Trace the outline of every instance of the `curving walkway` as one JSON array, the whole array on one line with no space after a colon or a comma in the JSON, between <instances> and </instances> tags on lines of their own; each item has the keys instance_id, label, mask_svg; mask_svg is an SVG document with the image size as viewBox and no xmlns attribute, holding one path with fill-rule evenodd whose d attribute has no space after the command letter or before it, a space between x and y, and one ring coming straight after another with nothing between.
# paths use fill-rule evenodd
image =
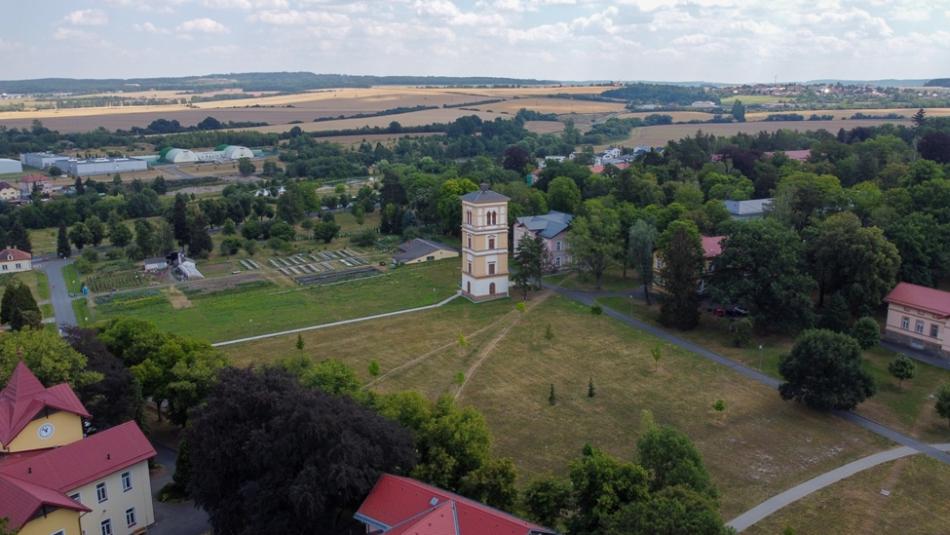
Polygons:
<instances>
[{"instance_id":1,"label":"curving walkway","mask_svg":"<svg viewBox=\"0 0 950 535\"><path fill-rule=\"evenodd\" d=\"M904 446L867 456L820 475L772 497L728 522L727 524L739 533L780 509L817 491L862 471L872 468L881 464L921 453L918 449ZM930 445L935 449L950 453L950 443Z\"/></svg>"}]
</instances>

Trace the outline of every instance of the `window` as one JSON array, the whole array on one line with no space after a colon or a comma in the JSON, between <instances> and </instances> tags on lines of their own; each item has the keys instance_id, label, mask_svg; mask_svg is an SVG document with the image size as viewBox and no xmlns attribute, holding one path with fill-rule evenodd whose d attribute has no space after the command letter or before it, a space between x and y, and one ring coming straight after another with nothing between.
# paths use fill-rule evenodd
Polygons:
<instances>
[{"instance_id":1,"label":"window","mask_svg":"<svg viewBox=\"0 0 950 535\"><path fill-rule=\"evenodd\" d=\"M924 322L921 320L916 320L915 323L915 332L919 334L923 334L924 330Z\"/></svg>"},{"instance_id":2,"label":"window","mask_svg":"<svg viewBox=\"0 0 950 535\"><path fill-rule=\"evenodd\" d=\"M901 322L901 328L905 330L909 330L909 318L907 317L902 317Z\"/></svg>"},{"instance_id":3,"label":"window","mask_svg":"<svg viewBox=\"0 0 950 535\"><path fill-rule=\"evenodd\" d=\"M939 328L937 324L931 324L930 332L930 336L935 338L938 337L939 332Z\"/></svg>"},{"instance_id":4,"label":"window","mask_svg":"<svg viewBox=\"0 0 950 535\"><path fill-rule=\"evenodd\" d=\"M470 250L472 247L472 239L471 235L467 235L467 246Z\"/></svg>"},{"instance_id":5,"label":"window","mask_svg":"<svg viewBox=\"0 0 950 535\"><path fill-rule=\"evenodd\" d=\"M472 264L473 263L469 262L467 264L467 271L470 275L472 272Z\"/></svg>"},{"instance_id":6,"label":"window","mask_svg":"<svg viewBox=\"0 0 950 535\"><path fill-rule=\"evenodd\" d=\"M469 280L466 284L466 293L471 294L471 283Z\"/></svg>"},{"instance_id":7,"label":"window","mask_svg":"<svg viewBox=\"0 0 950 535\"><path fill-rule=\"evenodd\" d=\"M493 237L489 237L488 242L488 249L495 249L495 238Z\"/></svg>"},{"instance_id":8,"label":"window","mask_svg":"<svg viewBox=\"0 0 950 535\"><path fill-rule=\"evenodd\" d=\"M561 257L559 256L555 258L555 264L556 266L560 266L561 264Z\"/></svg>"},{"instance_id":9,"label":"window","mask_svg":"<svg viewBox=\"0 0 950 535\"><path fill-rule=\"evenodd\" d=\"M108 498L105 483L100 483L96 485L96 491L97 499L99 503L105 502Z\"/></svg>"},{"instance_id":10,"label":"window","mask_svg":"<svg viewBox=\"0 0 950 535\"><path fill-rule=\"evenodd\" d=\"M125 472L121 474L122 490L126 492L132 489L132 485L131 476L130 472Z\"/></svg>"},{"instance_id":11,"label":"window","mask_svg":"<svg viewBox=\"0 0 950 535\"><path fill-rule=\"evenodd\" d=\"M8 270L8 265L4 264L2 267L2 268L4 271Z\"/></svg>"},{"instance_id":12,"label":"window","mask_svg":"<svg viewBox=\"0 0 950 535\"><path fill-rule=\"evenodd\" d=\"M73 501L75 501L81 503L81 497L80 493L75 493L69 496Z\"/></svg>"},{"instance_id":13,"label":"window","mask_svg":"<svg viewBox=\"0 0 950 535\"><path fill-rule=\"evenodd\" d=\"M113 535L111 523L111 519L106 519L101 522L101 535Z\"/></svg>"},{"instance_id":14,"label":"window","mask_svg":"<svg viewBox=\"0 0 950 535\"><path fill-rule=\"evenodd\" d=\"M21 269L21 263L16 263L15 266L17 269Z\"/></svg>"},{"instance_id":15,"label":"window","mask_svg":"<svg viewBox=\"0 0 950 535\"><path fill-rule=\"evenodd\" d=\"M136 525L136 521L135 510L134 508L130 508L125 511L125 516L128 527L132 527Z\"/></svg>"},{"instance_id":16,"label":"window","mask_svg":"<svg viewBox=\"0 0 950 535\"><path fill-rule=\"evenodd\" d=\"M493 262L489 262L488 265L488 274L491 275L495 274L495 263Z\"/></svg>"},{"instance_id":17,"label":"window","mask_svg":"<svg viewBox=\"0 0 950 535\"><path fill-rule=\"evenodd\" d=\"M557 251L561 251L562 246L562 242L561 241L557 241L556 244L556 249Z\"/></svg>"},{"instance_id":18,"label":"window","mask_svg":"<svg viewBox=\"0 0 950 535\"><path fill-rule=\"evenodd\" d=\"M471 210L467 210L469 211L466 211L466 223L470 225L471 223L472 225L472 214Z\"/></svg>"}]
</instances>

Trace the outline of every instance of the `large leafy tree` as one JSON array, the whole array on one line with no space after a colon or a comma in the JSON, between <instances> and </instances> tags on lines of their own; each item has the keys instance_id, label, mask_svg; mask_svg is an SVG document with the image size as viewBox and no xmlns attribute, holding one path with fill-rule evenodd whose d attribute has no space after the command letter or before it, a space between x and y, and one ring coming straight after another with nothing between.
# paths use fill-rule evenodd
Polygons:
<instances>
[{"instance_id":1,"label":"large leafy tree","mask_svg":"<svg viewBox=\"0 0 950 535\"><path fill-rule=\"evenodd\" d=\"M597 287L601 285L603 274L621 250L621 243L617 238L621 226L617 212L597 200L585 202L583 215L574 218L568 236L568 241L573 261L578 268L594 277Z\"/></svg>"},{"instance_id":2,"label":"large leafy tree","mask_svg":"<svg viewBox=\"0 0 950 535\"><path fill-rule=\"evenodd\" d=\"M522 237L514 256L512 266L512 279L523 292L523 298L527 299L528 291L540 289L542 277L546 268L549 264L548 252L541 237L536 235Z\"/></svg>"},{"instance_id":3,"label":"large leafy tree","mask_svg":"<svg viewBox=\"0 0 950 535\"><path fill-rule=\"evenodd\" d=\"M144 402L138 382L121 360L114 356L98 338L96 330L76 327L69 327L65 333L65 338L69 345L87 358L87 370L102 374L102 380L79 387L77 394L87 409L92 415L90 422L94 429L101 430L132 420L141 420Z\"/></svg>"},{"instance_id":4,"label":"large leafy tree","mask_svg":"<svg viewBox=\"0 0 950 535\"><path fill-rule=\"evenodd\" d=\"M950 274L950 225L938 223L931 214L915 212L904 216L889 220L884 226L885 237L897 247L901 259L899 278L903 281L926 286L934 286L936 281Z\"/></svg>"},{"instance_id":5,"label":"large leafy tree","mask_svg":"<svg viewBox=\"0 0 950 535\"><path fill-rule=\"evenodd\" d=\"M302 534L321 533L329 535L351 533L359 528L351 517L382 472L405 473L412 468L415 457L410 433L395 423L380 416L347 397L330 395L304 386L284 371L269 369L261 372L228 368L222 372L206 403L196 410L184 436L189 446L191 473L189 489L197 505L208 511L215 533L234 535L265 533Z\"/></svg>"},{"instance_id":6,"label":"large leafy tree","mask_svg":"<svg viewBox=\"0 0 950 535\"><path fill-rule=\"evenodd\" d=\"M638 463L650 472L650 489L655 492L668 487L683 486L714 500L718 495L704 466L699 452L685 434L671 427L665 426L653 426L642 435L637 443Z\"/></svg>"},{"instance_id":7,"label":"large leafy tree","mask_svg":"<svg viewBox=\"0 0 950 535\"><path fill-rule=\"evenodd\" d=\"M894 287L900 262L900 256L896 247L885 238L883 232L878 227L862 227L858 217L851 213L838 213L807 230L807 257L810 270L818 284L819 294L819 306L823 304L824 296L843 291L853 315L865 315L875 311L882 299Z\"/></svg>"},{"instance_id":8,"label":"large leafy tree","mask_svg":"<svg viewBox=\"0 0 950 535\"><path fill-rule=\"evenodd\" d=\"M605 535L638 535L646 533L668 535L686 534L695 535L725 535L735 532L725 526L713 500L702 494L683 486L674 486L662 490L650 496L648 500L628 504L610 517L606 524Z\"/></svg>"},{"instance_id":9,"label":"large leafy tree","mask_svg":"<svg viewBox=\"0 0 950 535\"><path fill-rule=\"evenodd\" d=\"M54 331L40 329L8 333L0 338L0 384L5 384L19 361L23 361L44 385L49 386L65 382L77 390L101 380L101 374L87 368L87 358L75 350Z\"/></svg>"},{"instance_id":10,"label":"large leafy tree","mask_svg":"<svg viewBox=\"0 0 950 535\"><path fill-rule=\"evenodd\" d=\"M796 340L791 352L781 359L779 370L785 382L778 388L783 399L793 399L818 410L849 410L876 393L874 380L862 367L861 349L854 339L846 335L823 329L805 330Z\"/></svg>"},{"instance_id":11,"label":"large leafy tree","mask_svg":"<svg viewBox=\"0 0 950 535\"><path fill-rule=\"evenodd\" d=\"M630 226L628 242L628 256L631 264L636 268L641 280L646 301L649 305L651 301L649 289L653 282L654 269L653 262L654 249L658 234L657 230L654 225L642 219L639 219Z\"/></svg>"},{"instance_id":12,"label":"large leafy tree","mask_svg":"<svg viewBox=\"0 0 950 535\"><path fill-rule=\"evenodd\" d=\"M838 178L832 175L816 175L812 173L797 172L782 178L777 185L773 207L774 215L784 223L793 227L799 231L805 228L813 219L825 213L838 210L844 202L845 195Z\"/></svg>"},{"instance_id":13,"label":"large leafy tree","mask_svg":"<svg viewBox=\"0 0 950 535\"><path fill-rule=\"evenodd\" d=\"M575 181L568 177L561 176L553 179L548 186L547 194L547 202L550 209L573 214L579 206L581 202L581 193L580 189Z\"/></svg>"},{"instance_id":14,"label":"large leafy tree","mask_svg":"<svg viewBox=\"0 0 950 535\"><path fill-rule=\"evenodd\" d=\"M766 329L793 329L811 325L812 319L811 295L815 282L805 273L803 245L795 232L772 219L760 219L732 225L723 243L721 255L714 259L710 276L710 293L714 300L719 302L740 304L748 309L758 327Z\"/></svg>"},{"instance_id":15,"label":"large leafy tree","mask_svg":"<svg viewBox=\"0 0 950 535\"><path fill-rule=\"evenodd\" d=\"M568 521L569 531L572 535L597 535L602 534L611 516L626 504L646 500L649 494L649 473L642 467L631 463L618 460L588 445L584 448L582 457L571 464L570 477L574 493L573 504L577 509Z\"/></svg>"},{"instance_id":16,"label":"large leafy tree","mask_svg":"<svg viewBox=\"0 0 950 535\"><path fill-rule=\"evenodd\" d=\"M661 306L660 322L667 326L672 326L682 329L692 329L698 324L700 299L698 293L699 282L703 266L703 253L700 236L695 224L690 221L679 220L672 222L660 237L658 245L661 263L660 275L666 296Z\"/></svg>"}]
</instances>

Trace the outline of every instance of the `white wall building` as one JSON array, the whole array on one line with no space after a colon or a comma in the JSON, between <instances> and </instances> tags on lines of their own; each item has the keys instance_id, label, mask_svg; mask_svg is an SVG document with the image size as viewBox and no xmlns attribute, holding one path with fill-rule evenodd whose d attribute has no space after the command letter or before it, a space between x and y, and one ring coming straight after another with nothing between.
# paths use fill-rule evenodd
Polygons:
<instances>
[{"instance_id":1,"label":"white wall building","mask_svg":"<svg viewBox=\"0 0 950 535\"><path fill-rule=\"evenodd\" d=\"M112 535L130 535L134 533L144 533L146 527L154 523L155 519L151 496L150 479L147 459L128 467L88 483L67 493L70 497L92 510L79 518L83 533L94 535L107 532L103 528L107 523Z\"/></svg>"},{"instance_id":2,"label":"white wall building","mask_svg":"<svg viewBox=\"0 0 950 535\"><path fill-rule=\"evenodd\" d=\"M23 171L22 163L17 160L2 158L0 158L0 174L19 173Z\"/></svg>"},{"instance_id":3,"label":"white wall building","mask_svg":"<svg viewBox=\"0 0 950 535\"><path fill-rule=\"evenodd\" d=\"M46 169L54 165L64 170L66 164L71 158L46 152L39 152L37 153L24 153L20 155L20 160L23 165L40 169Z\"/></svg>"},{"instance_id":4,"label":"white wall building","mask_svg":"<svg viewBox=\"0 0 950 535\"><path fill-rule=\"evenodd\" d=\"M99 175L148 170L148 165L147 161L138 159L124 158L97 158L88 160L69 160L65 170L68 175L81 177Z\"/></svg>"}]
</instances>

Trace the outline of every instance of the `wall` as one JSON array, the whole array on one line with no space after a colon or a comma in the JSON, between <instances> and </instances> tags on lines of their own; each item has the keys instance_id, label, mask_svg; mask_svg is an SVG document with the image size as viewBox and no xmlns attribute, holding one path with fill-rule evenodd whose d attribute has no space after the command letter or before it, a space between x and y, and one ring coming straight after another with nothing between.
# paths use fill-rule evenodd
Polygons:
<instances>
[{"instance_id":1,"label":"wall","mask_svg":"<svg viewBox=\"0 0 950 535\"><path fill-rule=\"evenodd\" d=\"M114 535L127 535L141 530L155 521L152 503L150 483L147 461L143 461L135 465L119 471L106 477L65 493L70 496L78 492L80 503L92 510L81 517L82 528L87 535L99 535L101 522L110 518ZM126 492L122 491L121 474L127 471L131 472L132 482L132 489ZM97 499L96 485L101 482L106 482L107 500L100 504ZM125 518L125 510L135 507L136 526L128 528Z\"/></svg>"},{"instance_id":2,"label":"wall","mask_svg":"<svg viewBox=\"0 0 950 535\"><path fill-rule=\"evenodd\" d=\"M456 258L460 255L456 252L442 249L440 249L433 252L426 256L423 256L417 259L405 262L405 264L416 264L423 263L430 261L428 257L435 257L431 259L434 260L439 260L451 258Z\"/></svg>"},{"instance_id":3,"label":"wall","mask_svg":"<svg viewBox=\"0 0 950 535\"><path fill-rule=\"evenodd\" d=\"M32 261L28 259L26 260L22 260L6 261L0 262L0 273L7 273L29 271L32 269Z\"/></svg>"},{"instance_id":4,"label":"wall","mask_svg":"<svg viewBox=\"0 0 950 535\"><path fill-rule=\"evenodd\" d=\"M15 173L19 173L23 171L22 165L19 161L11 160L0 160L0 174Z\"/></svg>"},{"instance_id":5,"label":"wall","mask_svg":"<svg viewBox=\"0 0 950 535\"><path fill-rule=\"evenodd\" d=\"M885 326L885 337L896 342L908 345L922 345L928 350L936 352L942 351L948 358L950 355L950 318L940 318L932 314L909 307L895 304L889 304L887 318ZM923 322L924 326L923 333L917 333L914 326L918 320ZM938 331L937 337L930 337L931 325L937 325ZM901 322L905 316L909 319L908 329L904 329Z\"/></svg>"},{"instance_id":6,"label":"wall","mask_svg":"<svg viewBox=\"0 0 950 535\"><path fill-rule=\"evenodd\" d=\"M40 516L26 523L17 533L19 535L50 535L60 530L64 531L66 535L81 535L80 526L80 511L65 509L57 509L44 516ZM97 529L95 535L99 533Z\"/></svg>"},{"instance_id":7,"label":"wall","mask_svg":"<svg viewBox=\"0 0 950 535\"><path fill-rule=\"evenodd\" d=\"M83 434L81 418L77 415L61 411L53 411L48 417L42 416L30 422L10 443L5 451L12 452L34 450L59 446L82 440ZM52 436L46 439L40 439L36 431L47 422L54 425L54 432Z\"/></svg>"}]
</instances>

